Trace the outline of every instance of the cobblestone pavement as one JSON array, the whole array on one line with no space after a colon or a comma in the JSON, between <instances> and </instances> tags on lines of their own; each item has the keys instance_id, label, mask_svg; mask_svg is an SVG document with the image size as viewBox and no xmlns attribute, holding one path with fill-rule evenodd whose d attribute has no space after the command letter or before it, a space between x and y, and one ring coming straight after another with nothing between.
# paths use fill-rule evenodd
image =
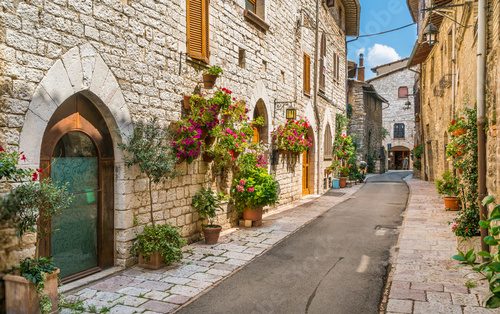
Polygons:
<instances>
[{"instance_id":1,"label":"cobblestone pavement","mask_svg":"<svg viewBox=\"0 0 500 314\"><path fill-rule=\"evenodd\" d=\"M456 238L452 232L448 223L457 215L453 212L444 211L442 198L437 194L432 183L414 179L407 179L411 193L398 243L399 251L393 265L393 273L387 308L387 313L398 313L433 314L444 313L448 314L500 313L500 311L488 310L479 306L488 294L487 287L479 281L476 288L466 288L465 283L470 280L475 282L478 278L468 268L461 266L450 258L456 253Z\"/></svg>"},{"instance_id":2,"label":"cobblestone pavement","mask_svg":"<svg viewBox=\"0 0 500 314\"><path fill-rule=\"evenodd\" d=\"M233 228L220 237L218 245L206 245L200 242L184 247L184 258L179 264L158 270L147 270L136 266L123 271L66 294L64 298L68 303L73 303L73 307L63 309L61 313L82 312L75 309L77 304L83 307L87 312L130 313L169 313L206 291L225 278L229 276L243 266L335 205L347 199L354 193L360 189L362 184L336 191L346 194L334 196L329 191L331 201L324 205L311 204L314 200L306 199L292 205L284 206L264 216L262 227L247 229Z\"/></svg>"}]
</instances>

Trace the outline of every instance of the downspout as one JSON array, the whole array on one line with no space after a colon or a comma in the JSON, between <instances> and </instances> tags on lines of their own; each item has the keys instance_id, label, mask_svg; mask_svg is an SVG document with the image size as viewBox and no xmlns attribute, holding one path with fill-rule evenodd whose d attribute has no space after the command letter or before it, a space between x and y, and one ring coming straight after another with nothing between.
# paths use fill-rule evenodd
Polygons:
<instances>
[{"instance_id":1,"label":"downspout","mask_svg":"<svg viewBox=\"0 0 500 314\"><path fill-rule=\"evenodd\" d=\"M478 33L477 56L477 117L478 139L478 184L480 216L480 220L486 220L488 217L488 208L482 205L483 198L487 196L486 181L486 144L485 121L485 110L486 112L485 95L486 53L487 25L487 0L479 0L478 7ZM488 234L488 230L485 228L481 228L481 240L483 240ZM481 241L481 246L483 251L489 252L489 245Z\"/></svg>"},{"instance_id":2,"label":"downspout","mask_svg":"<svg viewBox=\"0 0 500 314\"><path fill-rule=\"evenodd\" d=\"M320 0L316 0L315 23L315 38L314 61L314 75L313 73L314 81L313 106L317 123L317 136L316 147L317 151L315 155L316 166L316 175L317 193L318 195L321 186L320 171L320 124L319 114L317 106L318 88L318 52L319 30L319 18Z\"/></svg>"}]
</instances>

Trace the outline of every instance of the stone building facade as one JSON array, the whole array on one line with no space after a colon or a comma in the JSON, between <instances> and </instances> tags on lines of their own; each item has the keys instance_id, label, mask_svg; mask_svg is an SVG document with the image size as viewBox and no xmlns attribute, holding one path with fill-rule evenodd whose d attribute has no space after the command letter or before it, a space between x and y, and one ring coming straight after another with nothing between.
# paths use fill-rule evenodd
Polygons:
<instances>
[{"instance_id":1,"label":"stone building facade","mask_svg":"<svg viewBox=\"0 0 500 314\"><path fill-rule=\"evenodd\" d=\"M372 84L380 95L388 101L387 106L384 106L382 113L383 123L383 127L387 132L382 142L388 153L386 161L386 168L390 170L399 170L412 168L410 153L414 146L415 126L413 88L415 81L416 70L407 68L408 58L378 66L372 69L377 76L367 81L368 83ZM408 161L406 164L405 159Z\"/></svg>"},{"instance_id":2,"label":"stone building facade","mask_svg":"<svg viewBox=\"0 0 500 314\"><path fill-rule=\"evenodd\" d=\"M351 135L356 146L356 156L358 162L363 161L367 162L369 170L378 173L385 173L385 157L386 153L382 144L383 138L383 125L382 114L384 104L387 104L387 100L379 94L373 85L365 81L364 57L361 53L359 64L357 68L357 78L348 78L348 101L349 133Z\"/></svg>"},{"instance_id":3,"label":"stone building facade","mask_svg":"<svg viewBox=\"0 0 500 314\"><path fill-rule=\"evenodd\" d=\"M408 66L422 65L419 80L420 106L417 115L420 132L419 142L424 145L424 156L421 177L427 180L433 180L441 176L445 170L452 170L452 164L446 159L445 147L449 140L447 128L451 120L458 117L464 108L472 108L476 106L477 88L477 62L476 58L477 42L477 24L478 3L462 1L439 1L438 5L457 5L451 8L454 21L437 14L421 10L430 7L431 1L408 0L408 4L414 19L418 24L419 36ZM500 155L497 132L500 92L498 81L500 70L498 59L500 44L499 34L500 26L500 3L496 1L487 1L487 37L486 102L487 110L486 115L488 127L487 134L487 189L489 194L500 195L500 186L498 182L500 175L498 164ZM423 31L430 21L438 28L437 43L431 48L423 38Z\"/></svg>"},{"instance_id":4,"label":"stone building facade","mask_svg":"<svg viewBox=\"0 0 500 314\"><path fill-rule=\"evenodd\" d=\"M0 144L7 149L22 151L29 158L23 166L37 168L50 162L52 152L47 152L45 144L54 141L48 130L65 130L59 127L60 117L75 117L69 130L77 132L89 127L109 143L106 154L99 152L99 161L106 162L107 183L100 181L107 189L109 208L106 229L112 239L112 259L110 264L96 266L129 266L136 262L129 250L136 236L149 221L148 212L147 180L137 169L124 167L123 154L118 145L128 140L136 121L156 116L162 124L167 125L181 117L181 102L184 94L191 94L200 83L201 71L209 65L219 65L225 70L217 85L231 89L235 97L246 100L251 118L256 110L267 121L261 141L271 142L271 131L285 121L284 108L275 107L275 102L292 102L287 106L296 108L299 116L309 119L314 145L309 153L308 190L312 195L326 192L324 169L332 162L323 153L328 132L334 135L335 115L346 111L346 47L345 36L358 34L360 5L357 0L334 1L332 8L322 2L319 12L319 36L316 50L314 22L315 1L273 1L257 0L255 10L244 0L207 0L123 1L61 0L35 1L6 1L2 2L0 42ZM191 164L182 163L178 166L179 176L153 187L154 218L159 223L166 223L179 227L183 236L192 240L197 239L201 222L191 206L191 197L203 186L215 186L226 178L211 179L210 165L198 159ZM32 234L17 240L12 229L3 226L0 230L2 241L0 248L0 271L10 268L23 258L32 255L35 247ZM194 58L187 49L187 5L201 5L206 15L206 59ZM301 199L303 168L300 160L291 170L282 159L269 168L280 183L280 205ZM309 56L313 90L306 96L303 87L303 72L304 53ZM314 81L313 69L320 66L314 60L322 60L325 85L320 92ZM234 223L234 212L229 208L219 216L219 222L226 227ZM320 42L327 46L322 56L314 57ZM9 183L3 183L2 192L9 189Z\"/></svg>"}]
</instances>

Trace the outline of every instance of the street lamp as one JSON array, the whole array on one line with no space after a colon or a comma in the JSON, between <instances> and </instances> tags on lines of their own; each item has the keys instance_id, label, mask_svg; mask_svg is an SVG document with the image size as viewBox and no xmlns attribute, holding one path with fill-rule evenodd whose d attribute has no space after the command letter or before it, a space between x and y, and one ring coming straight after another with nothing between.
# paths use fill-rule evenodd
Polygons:
<instances>
[{"instance_id":1,"label":"street lamp","mask_svg":"<svg viewBox=\"0 0 500 314\"><path fill-rule=\"evenodd\" d=\"M435 25L434 25L431 23L429 23L425 29L423 35L425 36L425 40L429 45L430 47L434 46L437 42L437 38L438 30Z\"/></svg>"}]
</instances>

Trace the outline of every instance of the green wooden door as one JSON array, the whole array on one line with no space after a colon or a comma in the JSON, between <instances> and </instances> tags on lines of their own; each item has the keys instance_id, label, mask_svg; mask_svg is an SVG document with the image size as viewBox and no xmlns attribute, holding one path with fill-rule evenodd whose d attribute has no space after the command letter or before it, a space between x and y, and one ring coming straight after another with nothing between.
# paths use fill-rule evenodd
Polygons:
<instances>
[{"instance_id":1,"label":"green wooden door","mask_svg":"<svg viewBox=\"0 0 500 314\"><path fill-rule=\"evenodd\" d=\"M56 217L52 218L51 229L51 255L56 266L61 269L61 277L63 278L93 269L98 268L98 236L97 232L99 212L98 203L99 182L98 177L98 169L99 163L97 150L92 140L85 133L74 131L65 134L56 145L51 162L51 178L55 183L68 185L68 190L74 195L74 200L71 206Z\"/></svg>"}]
</instances>

